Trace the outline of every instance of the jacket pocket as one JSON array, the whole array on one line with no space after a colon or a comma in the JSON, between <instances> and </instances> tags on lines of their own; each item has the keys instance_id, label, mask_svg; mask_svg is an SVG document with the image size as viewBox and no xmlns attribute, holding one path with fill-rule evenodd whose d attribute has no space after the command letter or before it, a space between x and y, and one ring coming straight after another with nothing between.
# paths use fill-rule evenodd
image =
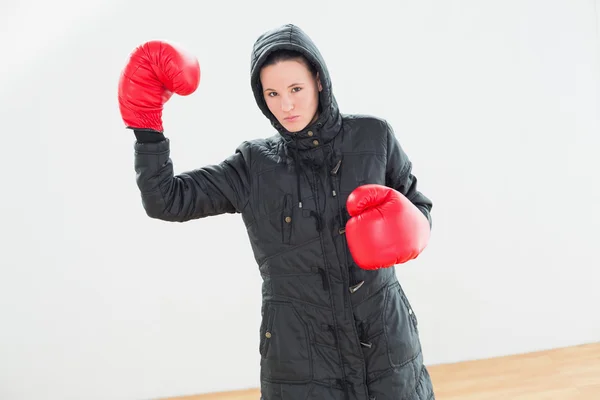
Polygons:
<instances>
[{"instance_id":1,"label":"jacket pocket","mask_svg":"<svg viewBox=\"0 0 600 400\"><path fill-rule=\"evenodd\" d=\"M415 313L413 308L412 307L408 298L404 292L401 285L397 283L401 299L403 302L405 306L405 308L409 315L409 317L413 324L413 326L418 332L418 321Z\"/></svg>"},{"instance_id":2,"label":"jacket pocket","mask_svg":"<svg viewBox=\"0 0 600 400\"><path fill-rule=\"evenodd\" d=\"M292 198L290 194L286 194L283 199L282 209L281 222L282 243L287 244L291 244L292 233L292 229L294 221L293 219Z\"/></svg>"},{"instance_id":3,"label":"jacket pocket","mask_svg":"<svg viewBox=\"0 0 600 400\"><path fill-rule=\"evenodd\" d=\"M268 382L277 383L305 383L311 381L313 372L308 328L293 305L287 302L269 301L265 303L265 311L261 325L260 353L261 357L261 379Z\"/></svg>"},{"instance_id":4,"label":"jacket pocket","mask_svg":"<svg viewBox=\"0 0 600 400\"><path fill-rule=\"evenodd\" d=\"M416 317L401 287L400 282L396 282L390 285L387 290L383 315L384 332L387 343L387 349L390 365L393 367L400 367L414 360L421 352L420 342L417 329Z\"/></svg>"},{"instance_id":5,"label":"jacket pocket","mask_svg":"<svg viewBox=\"0 0 600 400\"><path fill-rule=\"evenodd\" d=\"M274 314L271 310L269 303L265 303L263 310L263 314L260 328L260 332L259 351L261 358L264 358L268 351L269 343L271 342L267 339L271 339L271 332L273 324L273 321L272 321Z\"/></svg>"}]
</instances>

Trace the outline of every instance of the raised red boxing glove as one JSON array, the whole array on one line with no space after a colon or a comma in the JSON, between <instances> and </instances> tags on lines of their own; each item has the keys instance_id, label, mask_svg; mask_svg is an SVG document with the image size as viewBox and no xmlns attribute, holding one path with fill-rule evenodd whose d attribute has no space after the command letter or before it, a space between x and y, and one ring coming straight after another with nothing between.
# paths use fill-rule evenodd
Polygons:
<instances>
[{"instance_id":1,"label":"raised red boxing glove","mask_svg":"<svg viewBox=\"0 0 600 400\"><path fill-rule=\"evenodd\" d=\"M143 129L163 132L162 113L164 104L172 97L173 93L185 96L193 93L200 84L200 67L198 59L179 46L165 41L154 40L145 43L134 50L120 76L118 88L118 97L121 116L127 128L134 129Z\"/></svg>"},{"instance_id":2,"label":"raised red boxing glove","mask_svg":"<svg viewBox=\"0 0 600 400\"><path fill-rule=\"evenodd\" d=\"M402 264L417 257L427 245L430 235L430 227L429 222L423 213L409 200L399 192L389 187L373 184L367 184L356 188L349 196L347 200L347 211L351 217L346 226L347 243L351 254L358 267L369 270L390 267L396 264Z\"/></svg>"}]
</instances>

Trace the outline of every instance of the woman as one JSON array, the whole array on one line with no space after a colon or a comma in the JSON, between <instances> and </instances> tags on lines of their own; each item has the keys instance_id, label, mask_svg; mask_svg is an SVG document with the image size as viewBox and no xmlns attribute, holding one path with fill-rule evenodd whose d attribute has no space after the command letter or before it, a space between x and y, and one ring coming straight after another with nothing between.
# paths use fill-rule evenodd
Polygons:
<instances>
[{"instance_id":1,"label":"woman","mask_svg":"<svg viewBox=\"0 0 600 400\"><path fill-rule=\"evenodd\" d=\"M163 42L149 42L135 50L118 83L120 108L126 127L133 129L137 139L135 146L135 170L144 208L151 218L180 222L227 213L241 213L263 281L262 323L260 328L261 384L262 399L426 400L434 398L432 384L423 360L415 315L396 277L393 265L417 257L429 235L432 202L417 190L410 162L386 121L372 116L341 114L332 91L331 81L324 59L310 38L298 27L288 24L262 34L254 45L251 63L251 86L258 106L278 132L269 138L246 141L224 162L175 175L161 121L162 106L173 93L191 94L198 85L200 74L197 60L183 50ZM362 210L364 217L350 218Z\"/></svg>"}]
</instances>

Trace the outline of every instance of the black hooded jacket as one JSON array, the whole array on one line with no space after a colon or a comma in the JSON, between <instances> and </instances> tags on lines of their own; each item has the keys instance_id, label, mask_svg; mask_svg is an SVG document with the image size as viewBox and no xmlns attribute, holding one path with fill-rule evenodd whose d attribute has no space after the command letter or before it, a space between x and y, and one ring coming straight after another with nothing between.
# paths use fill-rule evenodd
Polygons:
<instances>
[{"instance_id":1,"label":"black hooded jacket","mask_svg":"<svg viewBox=\"0 0 600 400\"><path fill-rule=\"evenodd\" d=\"M259 349L261 360L261 391L263 400L374 400L429 400L434 398L431 380L423 361L416 316L392 268L369 271L357 268L348 249L344 234L344 226L349 217L345 208L346 197L359 185L370 183L385 185L400 191L417 206L430 221L431 201L417 190L417 180L411 171L411 163L399 143L390 125L384 119L363 115L345 115L340 112L332 90L332 82L323 57L311 39L298 27L288 24L265 33L256 40L251 59L251 84L258 106L277 131L272 137L245 141L223 162L176 175L170 158L169 141L163 134L136 131L135 168L143 205L149 217L180 222L228 213L239 213L243 219L258 268L263 280ZM278 123L265 104L258 73L269 52L279 49L292 49L302 52L319 72L322 86L319 118L300 132L291 135Z\"/></svg>"}]
</instances>

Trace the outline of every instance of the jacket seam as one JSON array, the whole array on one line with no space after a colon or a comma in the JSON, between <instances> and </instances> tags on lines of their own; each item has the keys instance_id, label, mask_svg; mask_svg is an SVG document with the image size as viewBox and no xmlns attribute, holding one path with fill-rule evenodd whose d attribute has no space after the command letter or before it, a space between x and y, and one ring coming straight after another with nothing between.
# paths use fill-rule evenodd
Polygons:
<instances>
[{"instance_id":1,"label":"jacket seam","mask_svg":"<svg viewBox=\"0 0 600 400\"><path fill-rule=\"evenodd\" d=\"M316 237L307 241L289 248L277 253L268 256L259 264L259 268L263 267L265 263L276 257L283 255L296 250L300 247L302 247L317 241L318 240L320 240L320 237Z\"/></svg>"},{"instance_id":2,"label":"jacket seam","mask_svg":"<svg viewBox=\"0 0 600 400\"><path fill-rule=\"evenodd\" d=\"M276 301L279 299L287 301L292 301L299 304L303 304L312 307L318 308L326 311L330 311L333 309L330 307L328 307L310 302L305 301L300 299L287 296L274 294L269 301Z\"/></svg>"}]
</instances>

